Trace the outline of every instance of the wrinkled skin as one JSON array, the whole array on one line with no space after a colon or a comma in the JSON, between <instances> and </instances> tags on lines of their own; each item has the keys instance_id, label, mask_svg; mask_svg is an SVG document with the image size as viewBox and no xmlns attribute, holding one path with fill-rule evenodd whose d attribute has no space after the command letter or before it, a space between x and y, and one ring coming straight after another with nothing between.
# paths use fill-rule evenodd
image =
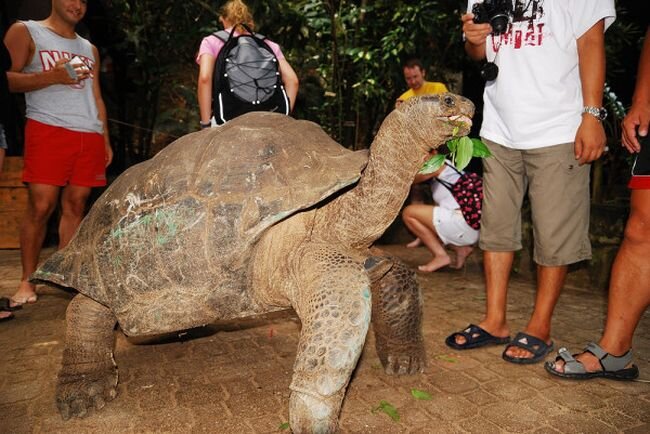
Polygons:
<instances>
[{"instance_id":1,"label":"wrinkled skin","mask_svg":"<svg viewBox=\"0 0 650 434\"><path fill-rule=\"evenodd\" d=\"M371 148L370 157L342 149L314 124L270 113L250 113L219 128L184 136L148 162L129 169L98 200L68 247L55 254L34 274L33 279L71 287L79 291L67 311L66 345L57 388L57 405L64 419L86 416L92 408L99 409L116 396L117 368L113 358L114 343L113 328L117 322L125 333L136 336L195 327L220 319L231 319L293 307L303 325L291 384L290 423L293 433L328 433L337 431L339 410L352 372L360 356L371 319L376 336L377 353L387 374L397 375L421 373L426 363L421 327L421 295L413 272L398 260L371 246L399 213L413 179L431 150L451 138L455 127L460 135L467 133L474 106L466 99L448 93L408 100L386 118ZM449 120L463 114L467 124Z\"/></svg>"}]
</instances>

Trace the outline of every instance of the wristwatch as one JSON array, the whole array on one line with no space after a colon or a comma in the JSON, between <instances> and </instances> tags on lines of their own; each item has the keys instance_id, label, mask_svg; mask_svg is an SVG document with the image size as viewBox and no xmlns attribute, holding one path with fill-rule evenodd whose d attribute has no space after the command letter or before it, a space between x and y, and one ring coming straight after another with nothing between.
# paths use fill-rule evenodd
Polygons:
<instances>
[{"instance_id":1,"label":"wristwatch","mask_svg":"<svg viewBox=\"0 0 650 434\"><path fill-rule=\"evenodd\" d=\"M595 117L600 121L604 121L607 117L607 111L604 107L586 106L583 109L582 114L586 113L591 115Z\"/></svg>"}]
</instances>

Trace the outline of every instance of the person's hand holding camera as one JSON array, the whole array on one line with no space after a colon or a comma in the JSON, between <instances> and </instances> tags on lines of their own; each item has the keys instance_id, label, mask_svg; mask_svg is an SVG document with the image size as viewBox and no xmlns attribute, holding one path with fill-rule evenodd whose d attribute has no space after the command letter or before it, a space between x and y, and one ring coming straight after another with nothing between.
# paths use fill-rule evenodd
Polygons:
<instances>
[{"instance_id":1,"label":"person's hand holding camera","mask_svg":"<svg viewBox=\"0 0 650 434\"><path fill-rule=\"evenodd\" d=\"M485 43L486 39L492 32L492 26L488 23L482 23L478 24L474 22L474 14L468 13L461 16L462 25L462 29L465 35L466 45L466 49L469 56L475 60L481 60L485 58Z\"/></svg>"},{"instance_id":2,"label":"person's hand holding camera","mask_svg":"<svg viewBox=\"0 0 650 434\"><path fill-rule=\"evenodd\" d=\"M72 85L77 84L86 79L91 77L91 71L82 63L75 63L74 65L70 59L62 58L57 61L52 69L48 72L52 80L52 84Z\"/></svg>"}]
</instances>

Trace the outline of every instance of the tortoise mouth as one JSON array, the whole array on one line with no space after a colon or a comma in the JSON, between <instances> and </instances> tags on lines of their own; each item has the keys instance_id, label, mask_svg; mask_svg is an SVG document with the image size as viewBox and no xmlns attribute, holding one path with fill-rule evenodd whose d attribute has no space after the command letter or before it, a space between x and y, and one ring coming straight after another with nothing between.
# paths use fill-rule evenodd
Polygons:
<instances>
[{"instance_id":1,"label":"tortoise mouth","mask_svg":"<svg viewBox=\"0 0 650 434\"><path fill-rule=\"evenodd\" d=\"M460 115L456 115L448 117L448 120L453 122L465 124L466 125L468 129L472 126L472 122L471 118L465 115L461 114Z\"/></svg>"},{"instance_id":2,"label":"tortoise mouth","mask_svg":"<svg viewBox=\"0 0 650 434\"><path fill-rule=\"evenodd\" d=\"M436 118L446 123L454 129L452 136L456 137L461 136L467 135L471 129L472 123L471 117L463 114L456 114L458 115L447 116L443 116Z\"/></svg>"}]
</instances>

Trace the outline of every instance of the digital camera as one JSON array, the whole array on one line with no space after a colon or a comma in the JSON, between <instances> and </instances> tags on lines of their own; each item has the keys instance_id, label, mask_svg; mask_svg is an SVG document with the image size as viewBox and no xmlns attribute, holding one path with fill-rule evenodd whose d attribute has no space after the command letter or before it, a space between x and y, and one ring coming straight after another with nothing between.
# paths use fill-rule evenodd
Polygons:
<instances>
[{"instance_id":1,"label":"digital camera","mask_svg":"<svg viewBox=\"0 0 650 434\"><path fill-rule=\"evenodd\" d=\"M512 13L512 4L511 0L484 0L483 2L474 4L472 8L472 12L474 15L473 21L478 24L489 23L492 27L494 34L499 34L504 32L507 28L509 22L509 18Z\"/></svg>"}]
</instances>

